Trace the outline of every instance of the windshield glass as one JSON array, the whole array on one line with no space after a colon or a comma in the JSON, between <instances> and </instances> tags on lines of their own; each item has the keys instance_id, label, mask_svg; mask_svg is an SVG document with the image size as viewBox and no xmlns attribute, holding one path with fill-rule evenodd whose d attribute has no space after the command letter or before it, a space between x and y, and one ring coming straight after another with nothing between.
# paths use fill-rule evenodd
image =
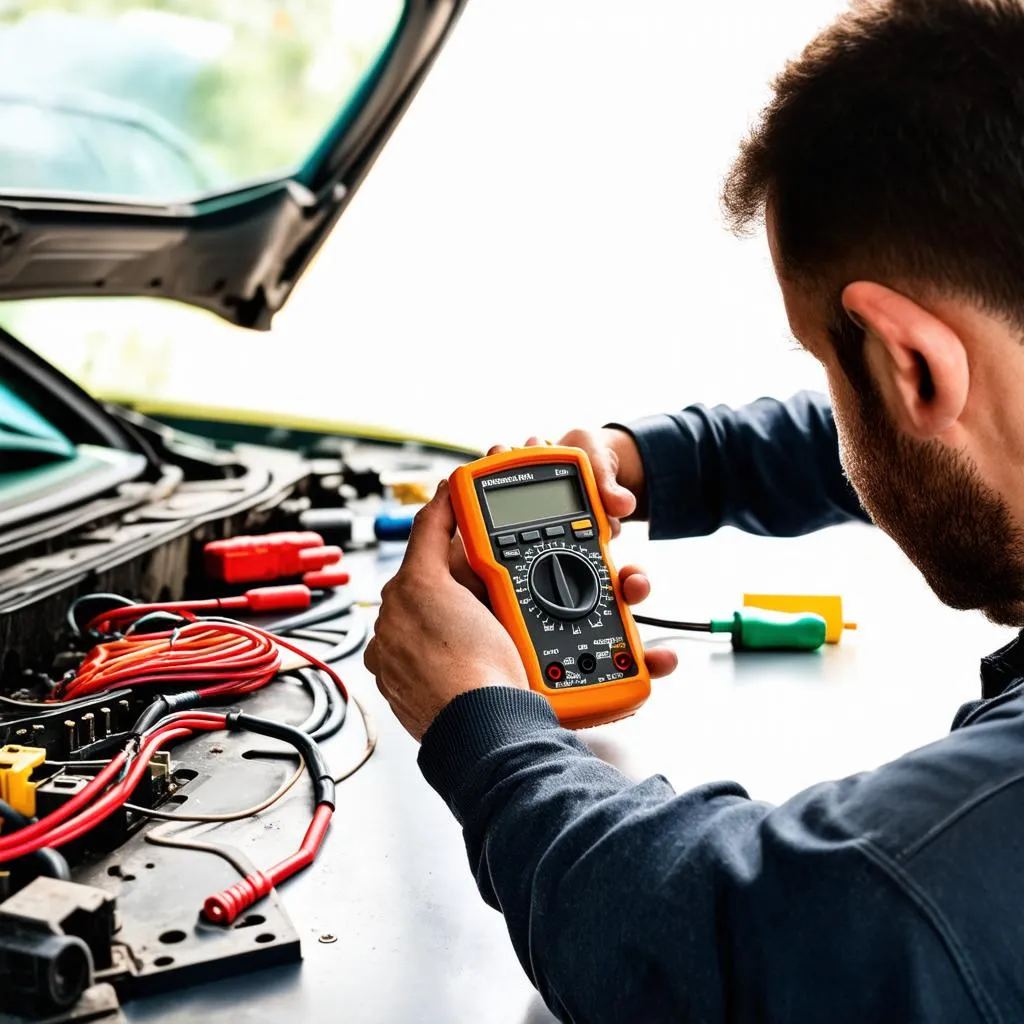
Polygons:
<instances>
[{"instance_id":1,"label":"windshield glass","mask_svg":"<svg viewBox=\"0 0 1024 1024\"><path fill-rule=\"evenodd\" d=\"M401 0L43 0L0 4L0 192L30 193L40 191L166 202L292 173L303 164L384 55L404 9Z\"/></svg>"}]
</instances>

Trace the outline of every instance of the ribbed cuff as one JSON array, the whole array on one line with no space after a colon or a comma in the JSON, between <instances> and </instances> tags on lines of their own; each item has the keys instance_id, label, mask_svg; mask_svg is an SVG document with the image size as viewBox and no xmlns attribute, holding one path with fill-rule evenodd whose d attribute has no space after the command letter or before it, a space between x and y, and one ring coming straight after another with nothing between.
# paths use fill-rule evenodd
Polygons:
<instances>
[{"instance_id":1,"label":"ribbed cuff","mask_svg":"<svg viewBox=\"0 0 1024 1024\"><path fill-rule=\"evenodd\" d=\"M424 735L418 757L418 763L426 781L450 804L457 789L465 785L474 774L482 759L505 746L540 733L561 728L548 700L538 694L521 688L505 686L488 686L458 695L440 712Z\"/></svg>"},{"instance_id":2,"label":"ribbed cuff","mask_svg":"<svg viewBox=\"0 0 1024 1024\"><path fill-rule=\"evenodd\" d=\"M682 497L684 490L679 481L698 478L696 467L682 465L681 455L686 455L685 436L680 429L679 417L668 414L659 414L641 418L628 424L611 423L606 426L623 430L630 434L636 443L644 466L650 538L654 540L672 539L688 535L687 528L689 513Z\"/></svg>"}]
</instances>

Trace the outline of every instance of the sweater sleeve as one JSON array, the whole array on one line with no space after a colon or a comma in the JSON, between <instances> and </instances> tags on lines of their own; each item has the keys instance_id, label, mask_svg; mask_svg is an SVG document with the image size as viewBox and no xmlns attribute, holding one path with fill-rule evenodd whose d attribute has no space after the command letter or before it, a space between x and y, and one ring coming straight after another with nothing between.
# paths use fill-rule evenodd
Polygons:
<instances>
[{"instance_id":1,"label":"sweater sleeve","mask_svg":"<svg viewBox=\"0 0 1024 1024\"><path fill-rule=\"evenodd\" d=\"M824 784L777 808L753 800L735 783L716 783L677 796L661 776L636 784L590 753L576 735L560 728L547 702L537 694L507 687L490 687L459 696L444 709L427 732L420 753L421 770L461 823L469 859L484 900L503 913L519 961L551 1010L565 1022L677 1021L782 1024L810 1021L850 1024L980 1019L954 961L893 872L883 871L865 839L851 836L843 825L845 795L858 780Z\"/></svg>"},{"instance_id":2,"label":"sweater sleeve","mask_svg":"<svg viewBox=\"0 0 1024 1024\"><path fill-rule=\"evenodd\" d=\"M869 521L842 468L835 424L827 396L802 391L786 402L764 398L741 408L692 406L677 413L651 416L626 425L613 424L629 431L637 443L645 467L651 538L656 539L707 535L728 524L761 536L795 536L851 520Z\"/></svg>"}]
</instances>

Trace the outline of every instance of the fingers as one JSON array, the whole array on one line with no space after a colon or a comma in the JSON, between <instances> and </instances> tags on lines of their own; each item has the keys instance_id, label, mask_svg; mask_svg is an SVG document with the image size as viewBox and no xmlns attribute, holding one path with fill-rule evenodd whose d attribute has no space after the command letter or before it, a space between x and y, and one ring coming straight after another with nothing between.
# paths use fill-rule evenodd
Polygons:
<instances>
[{"instance_id":1,"label":"fingers","mask_svg":"<svg viewBox=\"0 0 1024 1024\"><path fill-rule=\"evenodd\" d=\"M643 570L636 566L630 565L625 567L619 572L619 579L624 599L628 605L639 604L649 596L651 588L649 580Z\"/></svg>"},{"instance_id":2,"label":"fingers","mask_svg":"<svg viewBox=\"0 0 1024 1024\"><path fill-rule=\"evenodd\" d=\"M488 450L487 455L495 455L504 452L511 451L510 447L506 445L494 445Z\"/></svg>"},{"instance_id":3,"label":"fingers","mask_svg":"<svg viewBox=\"0 0 1024 1024\"><path fill-rule=\"evenodd\" d=\"M413 523L402 568L414 572L429 572L448 567L449 548L456 524L453 510L451 505L447 480L441 480L433 499L418 512Z\"/></svg>"},{"instance_id":4,"label":"fingers","mask_svg":"<svg viewBox=\"0 0 1024 1024\"><path fill-rule=\"evenodd\" d=\"M657 647L645 652L645 662L649 673L652 679L662 678L670 674L677 668L678 658L675 652L668 648Z\"/></svg>"}]
</instances>

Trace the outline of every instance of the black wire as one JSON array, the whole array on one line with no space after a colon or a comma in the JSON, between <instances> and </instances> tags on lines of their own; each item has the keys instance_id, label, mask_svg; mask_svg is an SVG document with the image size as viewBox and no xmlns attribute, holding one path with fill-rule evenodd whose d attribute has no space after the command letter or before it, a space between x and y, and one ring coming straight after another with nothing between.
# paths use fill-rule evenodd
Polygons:
<instances>
[{"instance_id":1,"label":"black wire","mask_svg":"<svg viewBox=\"0 0 1024 1024\"><path fill-rule=\"evenodd\" d=\"M335 783L322 752L313 738L286 724L250 715L239 710L232 710L225 715L227 729L232 731L240 729L284 741L296 749L301 755L313 784L315 804L329 804L333 809L335 802Z\"/></svg>"},{"instance_id":2,"label":"black wire","mask_svg":"<svg viewBox=\"0 0 1024 1024\"><path fill-rule=\"evenodd\" d=\"M330 711L330 698L326 688L322 686L318 674L312 673L308 675L301 671L297 671L294 675L305 689L309 691L312 699L312 707L306 719L296 726L300 731L313 735L322 726Z\"/></svg>"},{"instance_id":3,"label":"black wire","mask_svg":"<svg viewBox=\"0 0 1024 1024\"><path fill-rule=\"evenodd\" d=\"M346 630L336 629L325 629L314 631L302 629L293 629L283 632L279 630L275 632L286 637L326 644L331 642L331 637L342 637L326 651L318 656L321 661L332 664L352 655L361 649L368 635L369 627L366 618L362 616L353 616L354 623L352 628Z\"/></svg>"},{"instance_id":4,"label":"black wire","mask_svg":"<svg viewBox=\"0 0 1024 1024\"><path fill-rule=\"evenodd\" d=\"M685 631L711 633L711 622L690 622L671 620L634 614L633 618L636 623L663 628Z\"/></svg>"},{"instance_id":5,"label":"black wire","mask_svg":"<svg viewBox=\"0 0 1024 1024\"><path fill-rule=\"evenodd\" d=\"M42 875L66 881L71 881L71 875L68 863L64 856L52 848L41 848L22 858L27 862L34 863ZM9 804L0 799L0 819L9 826L12 833L29 825L33 820L17 811Z\"/></svg>"},{"instance_id":6,"label":"black wire","mask_svg":"<svg viewBox=\"0 0 1024 1024\"><path fill-rule=\"evenodd\" d=\"M287 633L295 629L300 629L316 625L342 617L352 609L352 600L345 595L337 592L316 605L296 615L272 623L266 627L268 632Z\"/></svg>"},{"instance_id":7,"label":"black wire","mask_svg":"<svg viewBox=\"0 0 1024 1024\"><path fill-rule=\"evenodd\" d=\"M123 630L122 635L126 637L136 632L147 633L169 632L179 627L182 623L192 621L189 617L179 612L163 610L148 613L133 621L128 627Z\"/></svg>"},{"instance_id":8,"label":"black wire","mask_svg":"<svg viewBox=\"0 0 1024 1024\"><path fill-rule=\"evenodd\" d=\"M106 607L99 609L89 616L87 621L93 619L102 611L107 611L122 607L127 607L135 603L135 602L121 595L110 593L90 593L79 597L70 603L66 615L66 623L74 634L83 634L83 624L79 622L78 615L79 606L85 602L103 601Z\"/></svg>"},{"instance_id":9,"label":"black wire","mask_svg":"<svg viewBox=\"0 0 1024 1024\"><path fill-rule=\"evenodd\" d=\"M347 717L348 706L331 678L325 673L318 669L299 669L300 673L307 673L318 678L320 684L325 690L330 707L328 715L323 722L311 735L314 740L321 742L335 735L343 726Z\"/></svg>"},{"instance_id":10,"label":"black wire","mask_svg":"<svg viewBox=\"0 0 1024 1024\"><path fill-rule=\"evenodd\" d=\"M291 727L308 734L311 739L318 743L334 736L343 726L347 718L348 706L330 676L318 669L310 666L297 669L294 674L300 677L306 689L310 691L314 704L313 710L304 722ZM261 749L252 752L253 755L271 758L291 755L277 750ZM314 726L309 723L314 722L319 706L324 708L324 716Z\"/></svg>"}]
</instances>

